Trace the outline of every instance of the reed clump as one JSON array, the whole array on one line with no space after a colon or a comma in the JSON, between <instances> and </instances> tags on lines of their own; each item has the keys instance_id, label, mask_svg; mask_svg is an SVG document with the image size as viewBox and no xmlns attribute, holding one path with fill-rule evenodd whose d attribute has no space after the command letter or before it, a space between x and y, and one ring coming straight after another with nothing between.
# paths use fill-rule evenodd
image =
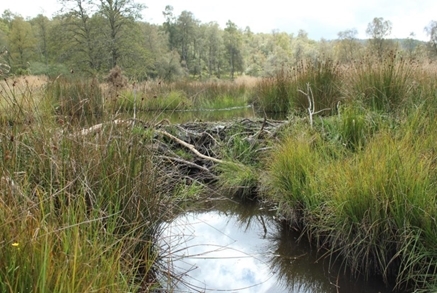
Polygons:
<instances>
[{"instance_id":1,"label":"reed clump","mask_svg":"<svg viewBox=\"0 0 437 293\"><path fill-rule=\"evenodd\" d=\"M217 166L219 172L218 185L221 190L230 195L248 199L252 199L256 197L257 189L260 175L258 169L261 166L257 155L256 154L261 146L258 141L251 141L247 139L247 133L237 128L231 133L234 133L226 143L228 145L223 150L221 155L227 162Z\"/></svg>"},{"instance_id":2,"label":"reed clump","mask_svg":"<svg viewBox=\"0 0 437 293\"><path fill-rule=\"evenodd\" d=\"M351 128L349 113L344 113L346 117L338 122L340 127L326 127L306 130L297 124L295 130L289 133L268 160L270 197L279 203L280 211L288 219L302 229L302 235L307 235L333 261L341 262L345 270L357 275L361 274L367 277L378 274L388 283L393 283L399 289L424 289L435 288L437 251L434 245L437 235L435 215L437 211L436 191L436 157L432 143L436 138L434 131L436 125L429 115L430 107L420 106L404 116L401 124L386 123L385 119L373 120L382 122L371 125L363 112L354 114L355 126ZM339 144L335 138L346 135L346 140Z\"/></svg>"},{"instance_id":3,"label":"reed clump","mask_svg":"<svg viewBox=\"0 0 437 293\"><path fill-rule=\"evenodd\" d=\"M71 122L87 123L90 124L96 122L103 113L104 99L102 90L97 79L88 79L77 77L68 77L60 76L47 84L46 92L45 94L51 103L56 115L67 119Z\"/></svg>"},{"instance_id":4,"label":"reed clump","mask_svg":"<svg viewBox=\"0 0 437 293\"><path fill-rule=\"evenodd\" d=\"M147 142L141 131L132 131L131 126L106 123L94 131L84 131L74 125L68 128L56 123L57 118L45 119L37 117L30 123L10 123L6 120L0 124L0 155L2 162L0 173L0 251L0 292L129 292L148 291L160 286L155 279L155 269L158 258L155 241L159 231L159 222L170 212L171 198L162 195L168 191L157 174L153 156L146 146ZM46 96L34 96L30 93L23 98L36 99L48 107L46 112L36 107L34 115L45 115L53 109L44 99L67 97L67 93L72 97L82 98L82 83L72 85L57 81L46 88ZM16 116L16 121L22 121L28 110L24 107ZM76 114L79 121L86 121L79 114L66 108L67 113ZM34 101L30 105L40 105Z\"/></svg>"},{"instance_id":5,"label":"reed clump","mask_svg":"<svg viewBox=\"0 0 437 293\"><path fill-rule=\"evenodd\" d=\"M175 91L167 93L163 93L157 96L155 94L154 96L144 95L130 90L121 92L114 102L111 106L114 110L114 112L126 112L130 113L135 110L140 111L165 111L186 110L192 107L193 104L191 100L187 98L183 92Z\"/></svg>"},{"instance_id":6,"label":"reed clump","mask_svg":"<svg viewBox=\"0 0 437 293\"><path fill-rule=\"evenodd\" d=\"M132 111L135 109L141 111L163 111L186 110L209 110L224 109L236 107L243 107L248 105L252 86L248 85L244 82L218 81L206 81L202 82L194 81L182 81L169 83L160 81L150 81L127 87L118 91L116 96L111 98L112 102L112 108L118 111Z\"/></svg>"},{"instance_id":7,"label":"reed clump","mask_svg":"<svg viewBox=\"0 0 437 293\"><path fill-rule=\"evenodd\" d=\"M212 80L210 81L181 81L168 83L160 81L156 82L148 82L145 84L139 86L140 95L147 97L150 96L155 97L171 95L174 92L180 93L188 99L195 109L210 108L219 108L223 105L223 100L226 100L225 107L232 106L238 106L246 102L254 85L252 81L228 81Z\"/></svg>"},{"instance_id":8,"label":"reed clump","mask_svg":"<svg viewBox=\"0 0 437 293\"><path fill-rule=\"evenodd\" d=\"M361 60L355 61L345 70L346 74L345 81L346 86L344 88L345 96L358 98L364 102L367 106L377 111L388 112L398 110L402 105L408 101L414 88L414 79L417 75L418 63L413 60L409 60L404 58L393 51L389 51L383 59L370 56Z\"/></svg>"},{"instance_id":9,"label":"reed clump","mask_svg":"<svg viewBox=\"0 0 437 293\"><path fill-rule=\"evenodd\" d=\"M341 88L340 84L341 72L339 69L339 65L329 59L325 60L307 61L301 61L296 67L290 68L282 67L276 72L275 76L261 80L258 84L256 94L257 102L262 110L266 112L282 112L289 113L291 110L298 111L306 110L309 106L308 97L300 91L306 91L308 85L310 85L314 99L314 112L327 111L326 113L335 113L335 105L341 98Z\"/></svg>"}]
</instances>

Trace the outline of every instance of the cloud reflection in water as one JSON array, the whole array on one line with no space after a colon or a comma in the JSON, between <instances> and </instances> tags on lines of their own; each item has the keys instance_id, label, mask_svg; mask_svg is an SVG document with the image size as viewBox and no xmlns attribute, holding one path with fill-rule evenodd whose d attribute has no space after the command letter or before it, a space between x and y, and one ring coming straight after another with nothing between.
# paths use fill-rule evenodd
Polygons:
<instances>
[{"instance_id":1,"label":"cloud reflection in water","mask_svg":"<svg viewBox=\"0 0 437 293\"><path fill-rule=\"evenodd\" d=\"M160 240L160 245L166 256L164 260L169 271L177 278L178 282L173 278L168 286L171 292L240 292L244 293L263 292L326 293L349 292L361 293L378 292L391 292L376 281L352 280L339 272L339 267L328 269L328 263L312 252L310 247L302 243L298 245L295 240L297 235L286 226L275 222L270 215L260 213L258 209L255 213L246 206L244 210L210 211L206 212L188 213L167 224Z\"/></svg>"},{"instance_id":2,"label":"cloud reflection in water","mask_svg":"<svg viewBox=\"0 0 437 293\"><path fill-rule=\"evenodd\" d=\"M230 216L218 211L212 211L203 213L189 213L174 220L166 229L160 243L170 253L173 271L176 275L187 273L184 278L184 283L201 291L212 292L225 290L231 292L289 292L277 279L270 269L269 263L274 255L269 248L272 244L270 238L278 229L272 220L262 221L252 221L242 229L242 224L234 214ZM185 284L180 283L176 291L184 291Z\"/></svg>"}]
</instances>

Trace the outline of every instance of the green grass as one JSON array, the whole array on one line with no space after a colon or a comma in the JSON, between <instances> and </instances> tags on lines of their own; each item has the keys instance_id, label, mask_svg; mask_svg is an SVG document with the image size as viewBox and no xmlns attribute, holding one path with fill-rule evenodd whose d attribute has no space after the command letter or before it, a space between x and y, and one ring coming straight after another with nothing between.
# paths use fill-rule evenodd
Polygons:
<instances>
[{"instance_id":1,"label":"green grass","mask_svg":"<svg viewBox=\"0 0 437 293\"><path fill-rule=\"evenodd\" d=\"M414 88L413 76L417 76L417 66L413 61L404 59L401 57L397 56L395 52L389 52L382 60L371 57L352 63L351 67L346 70L345 85L345 94L350 97L358 97L368 106L372 109L378 111L387 112L397 110L403 103L407 102L410 95Z\"/></svg>"},{"instance_id":2,"label":"green grass","mask_svg":"<svg viewBox=\"0 0 437 293\"><path fill-rule=\"evenodd\" d=\"M309 85L313 94L314 100L314 112L335 113L336 104L341 98L341 85L340 80L341 76L341 72L338 65L328 58L327 60L308 61L299 63L297 67L289 68L283 67L278 71L274 77L266 78L259 82L256 91L256 102L263 111L268 112L281 112L288 113L291 111L306 111L309 106L308 97L300 91L306 92Z\"/></svg>"},{"instance_id":3,"label":"green grass","mask_svg":"<svg viewBox=\"0 0 437 293\"><path fill-rule=\"evenodd\" d=\"M124 91L117 97L111 106L113 108L117 111L128 112L132 112L133 110L140 111L167 111L182 110L186 109L191 108L193 102L189 100L183 92L176 91L172 91L168 93L157 95L152 96L142 95L142 94L129 91Z\"/></svg>"},{"instance_id":4,"label":"green grass","mask_svg":"<svg viewBox=\"0 0 437 293\"><path fill-rule=\"evenodd\" d=\"M382 124L370 131L363 131L368 127L364 113L353 113L356 125L351 128L349 113L344 113L345 118L340 120L339 127L318 127L311 131L303 129L301 125L296 125L294 132L289 133L268 160L270 197L279 203L281 213L296 225L330 257L332 261L341 262L347 271L367 277L378 274L387 282L391 282L401 289L410 288L423 289L435 287L435 276L437 272L437 251L435 244L437 233L435 216L437 212L436 187L436 168L433 142L437 139L434 130L436 126L434 120L429 120L425 107L419 107L404 117L404 122L393 128L392 124ZM333 138L346 134L347 140L340 144ZM350 129L354 135L348 134Z\"/></svg>"},{"instance_id":5,"label":"green grass","mask_svg":"<svg viewBox=\"0 0 437 293\"><path fill-rule=\"evenodd\" d=\"M47 100L51 102L53 106L56 115L63 117L67 117L71 121L82 123L93 123L99 119L103 113L103 106L104 102L103 93L100 87L99 82L95 79L75 78L77 77L67 78L61 76L51 81L47 84L45 93Z\"/></svg>"},{"instance_id":6,"label":"green grass","mask_svg":"<svg viewBox=\"0 0 437 293\"><path fill-rule=\"evenodd\" d=\"M131 116L132 111L157 111L204 108L225 108L254 102L265 111L307 114L308 99L302 92L310 85L317 110L330 109L314 116L311 124L305 119L290 116L289 122L279 133L269 129L269 140L247 139L255 134L237 128L222 142L219 157L227 162L217 167L219 175L217 185L221 191L246 198L265 192L268 199L278 204L280 212L333 261L341 262L345 270L366 277L376 274L401 289L429 292L437 288L437 232L436 171L437 85L434 74L392 54L381 62L361 62L342 68L330 61L301 63L297 68L281 71L273 78L259 80L255 86L236 82L191 82L169 83L150 82L133 89L126 88L109 97L95 81L59 78L38 89L1 80L0 99L0 240L0 292L130 292L151 290L156 284L154 277L157 269L163 268L155 244L161 222L176 204L197 201L204 185L182 181L179 186L169 186L147 147L154 137L153 131L109 122L118 114ZM102 122L101 129L82 135L81 129ZM273 145L272 151L259 151Z\"/></svg>"},{"instance_id":7,"label":"green grass","mask_svg":"<svg viewBox=\"0 0 437 293\"><path fill-rule=\"evenodd\" d=\"M260 165L258 152L262 145L260 142L255 139L250 140L249 137L256 134L247 133L241 127L235 127L230 133L231 135L227 138L226 145L221 148L221 156L226 162L217 166L219 174L218 182L217 184L220 190L231 196L236 196L245 199L254 199L257 195L257 188L261 175L259 169Z\"/></svg>"},{"instance_id":8,"label":"green grass","mask_svg":"<svg viewBox=\"0 0 437 293\"><path fill-rule=\"evenodd\" d=\"M255 166L245 165L241 163L237 162L230 162L225 164L221 164L218 169L219 169L219 181L218 185L220 189L226 194L230 196L236 196L245 199L252 199L256 197L257 191L257 187L259 184L259 178L260 174Z\"/></svg>"},{"instance_id":9,"label":"green grass","mask_svg":"<svg viewBox=\"0 0 437 293\"><path fill-rule=\"evenodd\" d=\"M262 79L258 84L256 90L256 96L255 101L258 107L263 111L269 113L288 113L292 107L292 92L297 90L292 83L290 74L285 68L281 68L274 77L266 78Z\"/></svg>"},{"instance_id":10,"label":"green grass","mask_svg":"<svg viewBox=\"0 0 437 293\"><path fill-rule=\"evenodd\" d=\"M15 116L13 121L3 120L0 125L0 156L2 163L0 174L0 260L0 292L132 292L149 289L157 285L154 281L155 265L158 260L155 244L159 223L170 211L171 199L162 195L169 191L156 172L152 156L145 146L148 135L144 136L142 131L126 131L125 126L118 126L111 123L104 124L98 133L80 134L81 129L73 124L68 127L58 124L52 104L62 97L61 93L78 93L75 89L63 88L63 85L50 84L48 89L38 92L26 92L22 95L10 94L1 98L14 101ZM74 116L80 121L89 121L74 112L62 112ZM32 120L28 123L27 114L32 112Z\"/></svg>"},{"instance_id":11,"label":"green grass","mask_svg":"<svg viewBox=\"0 0 437 293\"><path fill-rule=\"evenodd\" d=\"M253 86L247 81L242 80L238 82L224 81L205 81L201 82L195 81L182 81L169 83L161 82L149 82L137 85L135 89L131 88L121 91L113 100L113 108L123 111L127 110L132 111L135 106L137 110L150 111L175 110L213 109L217 109L246 106Z\"/></svg>"}]
</instances>

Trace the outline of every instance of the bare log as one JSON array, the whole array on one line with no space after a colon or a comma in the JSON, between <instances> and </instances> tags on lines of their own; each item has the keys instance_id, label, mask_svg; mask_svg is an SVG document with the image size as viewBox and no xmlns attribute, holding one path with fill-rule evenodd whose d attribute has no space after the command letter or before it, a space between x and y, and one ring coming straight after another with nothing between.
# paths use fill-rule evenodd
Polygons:
<instances>
[{"instance_id":1,"label":"bare log","mask_svg":"<svg viewBox=\"0 0 437 293\"><path fill-rule=\"evenodd\" d=\"M216 163L220 163L221 164L226 162L224 161L213 157L207 156L201 153L196 149L194 145L187 143L180 139L176 137L165 131L161 130L157 130L156 132L168 137L185 147L187 148L200 158L211 161Z\"/></svg>"},{"instance_id":2,"label":"bare log","mask_svg":"<svg viewBox=\"0 0 437 293\"><path fill-rule=\"evenodd\" d=\"M166 159L174 161L185 164L186 165L199 169L206 172L210 172L211 171L207 168L194 163L180 158L175 157L171 157L162 155L159 156L159 158Z\"/></svg>"}]
</instances>

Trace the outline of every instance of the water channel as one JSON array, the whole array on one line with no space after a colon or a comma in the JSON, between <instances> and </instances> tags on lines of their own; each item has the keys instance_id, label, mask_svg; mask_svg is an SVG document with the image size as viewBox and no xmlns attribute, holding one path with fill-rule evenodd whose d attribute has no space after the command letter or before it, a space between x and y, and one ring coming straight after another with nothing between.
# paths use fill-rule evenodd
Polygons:
<instances>
[{"instance_id":1,"label":"water channel","mask_svg":"<svg viewBox=\"0 0 437 293\"><path fill-rule=\"evenodd\" d=\"M209 208L186 213L165 224L160 242L164 257L163 261L173 277L162 281L167 286L166 291L173 292L240 292L244 293L261 292L330 293L344 292L349 293L387 293L392 291L385 287L380 280L358 280L350 278L337 266L329 266L329 259L325 259L303 239L299 241L297 233L275 219L274 213L262 208L258 204L249 202L241 203L230 200L223 200Z\"/></svg>"},{"instance_id":2,"label":"water channel","mask_svg":"<svg viewBox=\"0 0 437 293\"><path fill-rule=\"evenodd\" d=\"M299 233L274 218L276 213L253 202L239 202L229 199L221 199L210 206L181 214L171 221L162 224L162 232L159 242L164 272L160 277L165 292L234 292L249 293L260 292L331 293L388 293L392 291L378 279L363 280L351 278L337 265L333 265L304 238L298 241ZM260 115L250 107L223 111L197 111L162 113L153 116L156 121L164 118L174 122L183 123L189 121L225 121L231 119L255 118Z\"/></svg>"}]
</instances>

